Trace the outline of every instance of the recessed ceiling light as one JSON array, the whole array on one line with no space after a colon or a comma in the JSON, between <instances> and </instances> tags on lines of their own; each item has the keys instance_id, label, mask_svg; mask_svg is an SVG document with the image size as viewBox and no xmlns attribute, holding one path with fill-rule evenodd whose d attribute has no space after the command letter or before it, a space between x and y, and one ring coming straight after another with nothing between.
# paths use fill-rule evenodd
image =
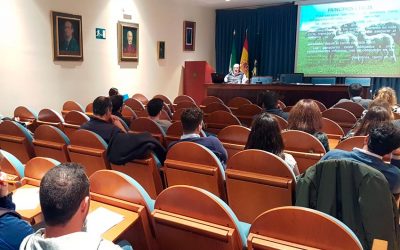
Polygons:
<instances>
[{"instance_id":1,"label":"recessed ceiling light","mask_svg":"<svg viewBox=\"0 0 400 250\"><path fill-rule=\"evenodd\" d=\"M227 2L232 1L230 0L224 0Z\"/></svg>"}]
</instances>

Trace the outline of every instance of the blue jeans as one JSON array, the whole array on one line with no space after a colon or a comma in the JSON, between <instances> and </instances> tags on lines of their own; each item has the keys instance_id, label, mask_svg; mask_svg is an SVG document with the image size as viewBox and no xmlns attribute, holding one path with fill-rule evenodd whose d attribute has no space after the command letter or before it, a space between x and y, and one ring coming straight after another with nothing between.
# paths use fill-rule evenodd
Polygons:
<instances>
[{"instance_id":1,"label":"blue jeans","mask_svg":"<svg viewBox=\"0 0 400 250\"><path fill-rule=\"evenodd\" d=\"M124 250L133 250L133 248L129 242L125 240L123 240L117 243L118 247L119 246Z\"/></svg>"}]
</instances>

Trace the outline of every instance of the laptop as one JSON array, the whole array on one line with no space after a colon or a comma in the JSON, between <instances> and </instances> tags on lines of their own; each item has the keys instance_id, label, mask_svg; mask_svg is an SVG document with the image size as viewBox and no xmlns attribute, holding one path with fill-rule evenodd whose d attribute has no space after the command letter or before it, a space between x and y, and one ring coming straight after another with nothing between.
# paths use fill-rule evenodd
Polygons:
<instances>
[{"instance_id":1,"label":"laptop","mask_svg":"<svg viewBox=\"0 0 400 250\"><path fill-rule=\"evenodd\" d=\"M211 73L212 83L217 84L224 83L224 78L225 76L219 73Z\"/></svg>"}]
</instances>

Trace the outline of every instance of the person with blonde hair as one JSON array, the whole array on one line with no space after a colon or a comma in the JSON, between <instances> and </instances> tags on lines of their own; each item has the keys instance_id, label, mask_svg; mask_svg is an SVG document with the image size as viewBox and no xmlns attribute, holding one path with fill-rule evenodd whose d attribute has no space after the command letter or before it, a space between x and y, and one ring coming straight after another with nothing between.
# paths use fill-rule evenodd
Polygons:
<instances>
[{"instance_id":1,"label":"person with blonde hair","mask_svg":"<svg viewBox=\"0 0 400 250\"><path fill-rule=\"evenodd\" d=\"M392 111L396 113L400 113L400 110L397 103L397 97L395 92L392 88L388 87L382 87L377 91L374 99L380 99L385 100L391 105L392 109Z\"/></svg>"}]
</instances>

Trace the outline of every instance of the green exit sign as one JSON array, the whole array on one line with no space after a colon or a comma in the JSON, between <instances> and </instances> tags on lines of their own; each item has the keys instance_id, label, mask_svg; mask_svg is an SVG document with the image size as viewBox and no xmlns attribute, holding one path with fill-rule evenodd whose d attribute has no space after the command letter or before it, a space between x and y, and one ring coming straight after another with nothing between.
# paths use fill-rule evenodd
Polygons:
<instances>
[{"instance_id":1,"label":"green exit sign","mask_svg":"<svg viewBox=\"0 0 400 250\"><path fill-rule=\"evenodd\" d=\"M96 28L96 39L106 39L106 30L101 28Z\"/></svg>"}]
</instances>

